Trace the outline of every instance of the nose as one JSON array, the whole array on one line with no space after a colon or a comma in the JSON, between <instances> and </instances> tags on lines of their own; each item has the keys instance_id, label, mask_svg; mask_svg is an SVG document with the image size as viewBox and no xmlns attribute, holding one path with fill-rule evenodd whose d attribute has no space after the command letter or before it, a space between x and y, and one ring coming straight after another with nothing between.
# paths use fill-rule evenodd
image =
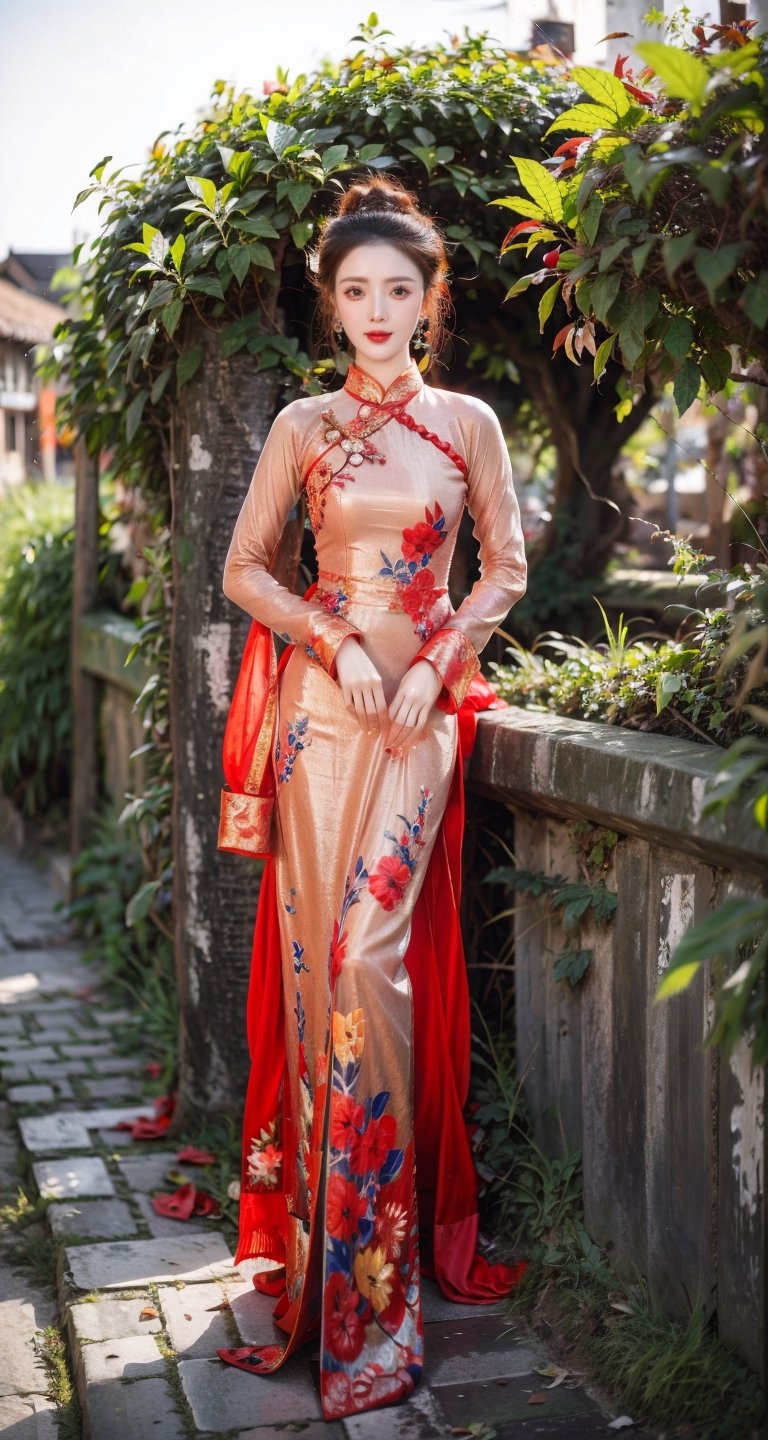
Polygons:
<instances>
[{"instance_id":1,"label":"nose","mask_svg":"<svg viewBox=\"0 0 768 1440\"><path fill-rule=\"evenodd\" d=\"M372 297L371 322L380 322L384 320L386 313L385 300L383 295L377 292Z\"/></svg>"}]
</instances>

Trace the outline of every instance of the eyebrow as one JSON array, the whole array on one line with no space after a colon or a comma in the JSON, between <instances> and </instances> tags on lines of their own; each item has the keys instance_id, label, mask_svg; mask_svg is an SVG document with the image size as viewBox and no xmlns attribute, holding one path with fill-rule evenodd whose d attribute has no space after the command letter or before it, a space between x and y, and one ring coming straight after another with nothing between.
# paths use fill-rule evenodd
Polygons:
<instances>
[{"instance_id":1,"label":"eyebrow","mask_svg":"<svg viewBox=\"0 0 768 1440\"><path fill-rule=\"evenodd\" d=\"M393 283L396 281L406 281L410 283L415 283L415 277L411 276L396 276L387 278L384 283ZM353 276L346 276L338 283L347 283L354 281L365 283L369 277Z\"/></svg>"}]
</instances>

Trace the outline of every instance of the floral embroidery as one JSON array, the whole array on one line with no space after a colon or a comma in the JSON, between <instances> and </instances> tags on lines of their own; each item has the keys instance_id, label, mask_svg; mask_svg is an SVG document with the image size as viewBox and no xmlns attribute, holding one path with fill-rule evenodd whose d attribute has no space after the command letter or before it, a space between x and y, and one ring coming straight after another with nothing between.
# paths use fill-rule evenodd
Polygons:
<instances>
[{"instance_id":1,"label":"floral embroidery","mask_svg":"<svg viewBox=\"0 0 768 1440\"><path fill-rule=\"evenodd\" d=\"M318 589L317 594L318 600L330 614L345 616L347 612L350 596L340 588L331 591Z\"/></svg>"},{"instance_id":2,"label":"floral embroidery","mask_svg":"<svg viewBox=\"0 0 768 1440\"><path fill-rule=\"evenodd\" d=\"M346 875L345 890L339 919L334 921L333 931L329 949L328 963L329 969L329 983L332 988L341 970L345 958L348 935L344 930L347 914L353 904L359 903L362 891L368 878L368 873L361 854L357 859L353 875Z\"/></svg>"},{"instance_id":3,"label":"floral embroidery","mask_svg":"<svg viewBox=\"0 0 768 1440\"><path fill-rule=\"evenodd\" d=\"M394 580L404 610L414 622L414 631L425 641L434 633L435 625L431 615L437 601L447 593L447 587L437 587L435 575L429 564L433 554L446 540L446 525L445 516L439 503L435 502L434 512L425 506L426 521L402 531L401 556L393 563L384 551L380 552L385 565L378 573L383 577Z\"/></svg>"},{"instance_id":4,"label":"floral embroidery","mask_svg":"<svg viewBox=\"0 0 768 1440\"><path fill-rule=\"evenodd\" d=\"M277 1120L272 1120L267 1128L262 1129L259 1136L254 1136L251 1141L250 1153L247 1162L248 1177L253 1185L260 1185L266 1188L275 1188L278 1183L279 1174L282 1163L282 1150L275 1144Z\"/></svg>"},{"instance_id":5,"label":"floral embroidery","mask_svg":"<svg viewBox=\"0 0 768 1440\"><path fill-rule=\"evenodd\" d=\"M423 831L426 811L432 798L430 790L421 785L421 800L413 823L404 816L398 815L406 828L398 837L389 831L385 831L385 837L395 845L394 853L379 860L368 879L368 888L386 911L394 910L402 901L416 865L418 857L418 849L424 845Z\"/></svg>"},{"instance_id":6,"label":"floral embroidery","mask_svg":"<svg viewBox=\"0 0 768 1440\"><path fill-rule=\"evenodd\" d=\"M295 718L292 725L288 724L285 743L285 750L282 749L280 739L278 734L275 747L275 760L278 770L278 782L286 782L292 777L296 756L311 743L311 738L305 738L309 722L307 714Z\"/></svg>"},{"instance_id":7,"label":"floral embroidery","mask_svg":"<svg viewBox=\"0 0 768 1440\"><path fill-rule=\"evenodd\" d=\"M422 1330L418 1300L418 1228L414 1207L414 1162L412 1141L406 1152L397 1145L397 1119L387 1111L390 1093L383 1090L359 1103L355 1093L365 1045L365 1013L359 1008L348 1014L333 1012L333 1071L329 1131L330 1168L326 1194L326 1273L323 1301L323 1348L321 1379L326 1417L365 1408L373 1395L395 1397L411 1390L421 1370ZM370 1360L355 1372L354 1363L365 1349L376 1353L376 1332L396 1349L396 1375L388 1374L380 1363Z\"/></svg>"},{"instance_id":8,"label":"floral embroidery","mask_svg":"<svg viewBox=\"0 0 768 1440\"><path fill-rule=\"evenodd\" d=\"M361 405L356 416L347 422L339 421L331 408L322 412L321 445L341 452L341 462L331 460L329 449L321 453L306 473L304 483L307 496L310 524L314 535L318 534L324 522L326 504L331 487L343 488L345 484L354 481L355 476L346 466L358 467L365 461L385 463L385 456L369 441L368 436L383 426L391 416L385 411L371 415L371 406Z\"/></svg>"}]
</instances>

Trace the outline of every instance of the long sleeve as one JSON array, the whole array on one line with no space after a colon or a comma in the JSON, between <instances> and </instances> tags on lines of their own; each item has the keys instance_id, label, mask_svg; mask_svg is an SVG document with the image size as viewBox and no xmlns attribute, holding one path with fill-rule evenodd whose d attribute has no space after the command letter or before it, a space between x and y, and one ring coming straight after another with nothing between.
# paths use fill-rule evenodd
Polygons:
<instances>
[{"instance_id":1,"label":"long sleeve","mask_svg":"<svg viewBox=\"0 0 768 1440\"><path fill-rule=\"evenodd\" d=\"M319 603L305 600L294 594L269 573L269 567L287 519L299 496L301 484L296 428L289 404L275 419L262 449L232 535L223 573L223 589L226 596L263 624L291 642L301 645L333 676L336 651L345 637L361 633L341 617L332 615Z\"/></svg>"},{"instance_id":2,"label":"long sleeve","mask_svg":"<svg viewBox=\"0 0 768 1440\"><path fill-rule=\"evenodd\" d=\"M453 616L423 644L412 663L425 658L437 670L453 703L451 708L458 709L473 678L480 668L478 656L494 631L526 589L527 567L519 506L514 488L512 469L504 436L496 414L483 402L475 401L467 436L467 506L474 523L474 535L479 543L480 576Z\"/></svg>"}]
</instances>

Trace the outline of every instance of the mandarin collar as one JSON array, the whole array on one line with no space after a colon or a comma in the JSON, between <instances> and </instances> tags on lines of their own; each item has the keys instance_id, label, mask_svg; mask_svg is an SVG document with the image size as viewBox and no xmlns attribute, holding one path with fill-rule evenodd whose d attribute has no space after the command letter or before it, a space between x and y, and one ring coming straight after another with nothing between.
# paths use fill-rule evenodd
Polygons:
<instances>
[{"instance_id":1,"label":"mandarin collar","mask_svg":"<svg viewBox=\"0 0 768 1440\"><path fill-rule=\"evenodd\" d=\"M376 379L354 362L350 365L343 388L356 399L379 404L389 404L405 402L421 391L424 386L424 381L416 362L412 357L409 364L386 388Z\"/></svg>"}]
</instances>

